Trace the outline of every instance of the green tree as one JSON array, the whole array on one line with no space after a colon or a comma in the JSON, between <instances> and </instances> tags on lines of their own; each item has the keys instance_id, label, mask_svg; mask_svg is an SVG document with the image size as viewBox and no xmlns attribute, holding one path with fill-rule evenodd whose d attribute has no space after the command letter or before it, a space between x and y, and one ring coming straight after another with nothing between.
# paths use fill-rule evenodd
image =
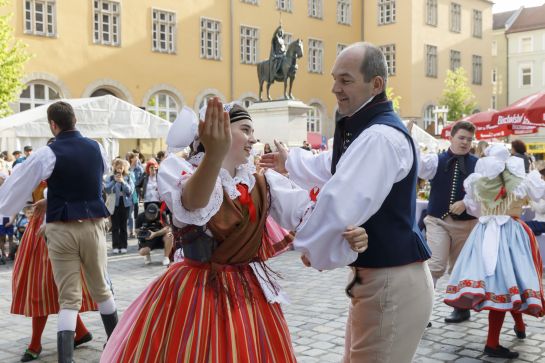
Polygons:
<instances>
[{"instance_id":1,"label":"green tree","mask_svg":"<svg viewBox=\"0 0 545 363\"><path fill-rule=\"evenodd\" d=\"M445 87L441 98L439 102L441 106L447 106L449 110L448 115L448 121L456 121L467 115L472 114L476 106L475 96L471 90L464 68L458 67L455 71L447 70L447 76L445 80Z\"/></svg>"},{"instance_id":2,"label":"green tree","mask_svg":"<svg viewBox=\"0 0 545 363\"><path fill-rule=\"evenodd\" d=\"M395 94L393 90L393 87L389 86L387 86L386 91L386 95L388 99L392 101L392 104L395 112L398 113L400 108L400 104L401 96Z\"/></svg>"},{"instance_id":3,"label":"green tree","mask_svg":"<svg viewBox=\"0 0 545 363\"><path fill-rule=\"evenodd\" d=\"M21 42L14 39L12 32L13 26L10 24L11 14L6 15L0 15L0 118L9 115L12 111L9 106L9 103L17 99L23 85L21 81L23 74L23 70L24 64L30 57L25 50L26 46ZM8 0L0 0L0 10L8 3Z\"/></svg>"}]
</instances>

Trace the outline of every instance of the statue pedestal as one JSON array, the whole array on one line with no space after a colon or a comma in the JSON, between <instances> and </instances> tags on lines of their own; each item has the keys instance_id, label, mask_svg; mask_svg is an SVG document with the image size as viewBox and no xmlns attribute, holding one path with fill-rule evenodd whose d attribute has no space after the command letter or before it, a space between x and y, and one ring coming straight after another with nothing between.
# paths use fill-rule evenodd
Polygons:
<instances>
[{"instance_id":1,"label":"statue pedestal","mask_svg":"<svg viewBox=\"0 0 545 363\"><path fill-rule=\"evenodd\" d=\"M297 100L278 100L280 101L256 102L247 109L252 118L254 124L255 134L255 138L260 140L263 143L269 143L274 150L274 145L273 140L282 141L291 147L302 146L303 141L307 141L307 113L311 108L302 102Z\"/></svg>"}]
</instances>

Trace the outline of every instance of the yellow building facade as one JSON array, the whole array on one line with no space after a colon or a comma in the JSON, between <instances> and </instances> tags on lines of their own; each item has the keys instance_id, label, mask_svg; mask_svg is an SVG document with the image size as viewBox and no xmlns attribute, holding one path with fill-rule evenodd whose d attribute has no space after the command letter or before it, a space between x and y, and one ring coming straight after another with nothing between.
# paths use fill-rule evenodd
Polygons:
<instances>
[{"instance_id":1,"label":"yellow building facade","mask_svg":"<svg viewBox=\"0 0 545 363\"><path fill-rule=\"evenodd\" d=\"M195 0L12 0L7 10L15 15L12 19L15 37L25 42L34 57L26 64L24 81L28 86L14 106L15 111L27 109L56 98L74 98L95 96L110 93L172 121L182 105L197 110L207 97L215 95L226 101L239 100L248 104L258 99L258 84L256 63L269 58L273 32L281 21L287 42L300 38L304 45L304 57L298 60L298 69L293 89L295 97L312 106L309 130L331 137L333 133L336 103L331 91L332 82L330 72L338 51L344 46L362 39L383 46L394 45L394 50L384 48L395 68L389 82L401 99L401 117L424 119L429 107L438 103L449 62L449 51L454 48L462 53L461 62L471 78L472 54L481 56L481 84L472 85L481 110L489 109L491 96L490 78L491 2L482 0L455 0L461 7L461 31L449 32L449 9L451 2L444 0L430 1L437 6L437 25L431 26L426 23L427 0L376 0L372 1L332 0ZM426 77L426 45L437 46L436 77ZM482 33L480 37L471 36L473 10L481 11ZM272 99L282 98L283 85L275 83L271 88ZM121 152L136 146L121 144ZM150 145L154 149L164 145Z\"/></svg>"}]
</instances>

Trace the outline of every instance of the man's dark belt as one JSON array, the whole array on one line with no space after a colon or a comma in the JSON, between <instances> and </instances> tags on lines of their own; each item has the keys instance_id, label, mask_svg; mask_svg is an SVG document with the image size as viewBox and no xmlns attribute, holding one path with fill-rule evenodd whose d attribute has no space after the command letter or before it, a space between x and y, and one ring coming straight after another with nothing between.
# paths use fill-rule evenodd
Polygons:
<instances>
[{"instance_id":1,"label":"man's dark belt","mask_svg":"<svg viewBox=\"0 0 545 363\"><path fill-rule=\"evenodd\" d=\"M212 237L205 233L204 227L191 225L180 229L181 228L173 227L174 240L176 247L182 249L184 257L195 261L204 262L209 262L213 252L217 245L217 241Z\"/></svg>"}]
</instances>

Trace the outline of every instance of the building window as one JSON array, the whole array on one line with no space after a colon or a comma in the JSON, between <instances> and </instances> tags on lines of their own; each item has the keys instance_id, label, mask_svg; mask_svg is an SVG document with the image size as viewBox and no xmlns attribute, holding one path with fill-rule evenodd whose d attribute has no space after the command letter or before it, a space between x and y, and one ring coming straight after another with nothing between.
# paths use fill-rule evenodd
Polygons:
<instances>
[{"instance_id":1,"label":"building window","mask_svg":"<svg viewBox=\"0 0 545 363\"><path fill-rule=\"evenodd\" d=\"M246 109L250 107L250 106L256 102L257 102L257 99L252 97L247 97L242 100L242 104Z\"/></svg>"},{"instance_id":2,"label":"building window","mask_svg":"<svg viewBox=\"0 0 545 363\"><path fill-rule=\"evenodd\" d=\"M389 45L380 46L380 49L383 53L385 57L387 63L388 69L388 75L393 77L396 73L396 51L395 44L387 44Z\"/></svg>"},{"instance_id":3,"label":"building window","mask_svg":"<svg viewBox=\"0 0 545 363\"><path fill-rule=\"evenodd\" d=\"M147 111L155 115L171 122L174 122L178 114L179 106L174 97L167 93L163 92L158 92L153 95L150 98L147 105Z\"/></svg>"},{"instance_id":4,"label":"building window","mask_svg":"<svg viewBox=\"0 0 545 363\"><path fill-rule=\"evenodd\" d=\"M426 45L426 76L429 77L437 77L437 47L435 46L430 45Z\"/></svg>"},{"instance_id":5,"label":"building window","mask_svg":"<svg viewBox=\"0 0 545 363\"><path fill-rule=\"evenodd\" d=\"M477 55L473 55L472 58L472 83L476 85L481 85L482 83L482 57Z\"/></svg>"},{"instance_id":6,"label":"building window","mask_svg":"<svg viewBox=\"0 0 545 363\"><path fill-rule=\"evenodd\" d=\"M293 37L292 33L290 33L284 32L283 39L286 46L287 47L292 41Z\"/></svg>"},{"instance_id":7,"label":"building window","mask_svg":"<svg viewBox=\"0 0 545 363\"><path fill-rule=\"evenodd\" d=\"M394 23L396 22L396 4L395 0L378 0L378 25L382 25Z\"/></svg>"},{"instance_id":8,"label":"building window","mask_svg":"<svg viewBox=\"0 0 545 363\"><path fill-rule=\"evenodd\" d=\"M314 73L322 73L323 57L323 42L319 40L313 39L309 39L309 47L308 66L309 72Z\"/></svg>"},{"instance_id":9,"label":"building window","mask_svg":"<svg viewBox=\"0 0 545 363\"><path fill-rule=\"evenodd\" d=\"M495 68L492 69L491 78L492 84L496 84L497 82L497 69Z\"/></svg>"},{"instance_id":10,"label":"building window","mask_svg":"<svg viewBox=\"0 0 545 363\"><path fill-rule=\"evenodd\" d=\"M152 9L152 50L156 52L166 53L170 53L172 54L176 52L176 15L174 12L170 12Z\"/></svg>"},{"instance_id":11,"label":"building window","mask_svg":"<svg viewBox=\"0 0 545 363\"><path fill-rule=\"evenodd\" d=\"M491 55L493 56L497 56L498 52L498 50L497 41L493 40L495 41L492 41L492 46Z\"/></svg>"},{"instance_id":12,"label":"building window","mask_svg":"<svg viewBox=\"0 0 545 363\"><path fill-rule=\"evenodd\" d=\"M344 50L347 46L346 44L338 43L337 42L336 51L336 55L338 56L342 50Z\"/></svg>"},{"instance_id":13,"label":"building window","mask_svg":"<svg viewBox=\"0 0 545 363\"><path fill-rule=\"evenodd\" d=\"M530 64L524 64L520 66L520 83L521 87L531 86L532 84L532 65Z\"/></svg>"},{"instance_id":14,"label":"building window","mask_svg":"<svg viewBox=\"0 0 545 363\"><path fill-rule=\"evenodd\" d=\"M257 28L242 26L240 28L240 59L241 63L246 64L256 64L258 55L257 56L259 34Z\"/></svg>"},{"instance_id":15,"label":"building window","mask_svg":"<svg viewBox=\"0 0 545 363\"><path fill-rule=\"evenodd\" d=\"M288 12L292 12L292 1L290 0L276 0L276 6L277 10Z\"/></svg>"},{"instance_id":16,"label":"building window","mask_svg":"<svg viewBox=\"0 0 545 363\"><path fill-rule=\"evenodd\" d=\"M450 50L450 70L454 71L461 66L461 52L459 51L454 50Z\"/></svg>"},{"instance_id":17,"label":"building window","mask_svg":"<svg viewBox=\"0 0 545 363\"><path fill-rule=\"evenodd\" d=\"M258 5L258 0L240 0L244 3L256 5Z\"/></svg>"},{"instance_id":18,"label":"building window","mask_svg":"<svg viewBox=\"0 0 545 363\"><path fill-rule=\"evenodd\" d=\"M94 28L94 43L98 44L116 46L120 46L120 4L114 1L100 0L94 0L94 22L93 20Z\"/></svg>"},{"instance_id":19,"label":"building window","mask_svg":"<svg viewBox=\"0 0 545 363\"><path fill-rule=\"evenodd\" d=\"M493 110L497 109L497 97L496 95L492 95L491 100L491 107Z\"/></svg>"},{"instance_id":20,"label":"building window","mask_svg":"<svg viewBox=\"0 0 545 363\"><path fill-rule=\"evenodd\" d=\"M308 13L309 17L311 17L321 19L323 18L323 0L308 0Z\"/></svg>"},{"instance_id":21,"label":"building window","mask_svg":"<svg viewBox=\"0 0 545 363\"><path fill-rule=\"evenodd\" d=\"M25 8L24 13L25 34L39 35L43 36L54 37L56 34L56 0L25 0L24 3Z\"/></svg>"},{"instance_id":22,"label":"building window","mask_svg":"<svg viewBox=\"0 0 545 363\"><path fill-rule=\"evenodd\" d=\"M46 84L40 83L29 83L26 87L21 93L19 97L19 112L20 112L40 106L46 104L50 101L55 100L60 98L59 91L50 86Z\"/></svg>"},{"instance_id":23,"label":"building window","mask_svg":"<svg viewBox=\"0 0 545 363\"><path fill-rule=\"evenodd\" d=\"M337 23L341 24L350 25L352 16L351 0L337 0Z\"/></svg>"},{"instance_id":24,"label":"building window","mask_svg":"<svg viewBox=\"0 0 545 363\"><path fill-rule=\"evenodd\" d=\"M478 10L473 10L473 29L472 33L473 37L480 38L482 38L482 12Z\"/></svg>"},{"instance_id":25,"label":"building window","mask_svg":"<svg viewBox=\"0 0 545 363\"><path fill-rule=\"evenodd\" d=\"M533 50L533 41L532 37L522 37L521 39L520 37L519 50L521 52L532 52Z\"/></svg>"},{"instance_id":26,"label":"building window","mask_svg":"<svg viewBox=\"0 0 545 363\"><path fill-rule=\"evenodd\" d=\"M433 26L437 26L438 22L438 9L437 0L427 0L426 5L426 24L429 25Z\"/></svg>"},{"instance_id":27,"label":"building window","mask_svg":"<svg viewBox=\"0 0 545 363\"><path fill-rule=\"evenodd\" d=\"M210 19L205 18L201 18L201 32L200 57L206 59L221 60L221 22Z\"/></svg>"},{"instance_id":28,"label":"building window","mask_svg":"<svg viewBox=\"0 0 545 363\"><path fill-rule=\"evenodd\" d=\"M429 126L430 125L435 123L435 115L434 113L435 107L434 105L430 105L425 108L423 117L424 129L427 129Z\"/></svg>"},{"instance_id":29,"label":"building window","mask_svg":"<svg viewBox=\"0 0 545 363\"><path fill-rule=\"evenodd\" d=\"M456 3L451 3L450 6L450 31L455 32L461 32L461 5Z\"/></svg>"},{"instance_id":30,"label":"building window","mask_svg":"<svg viewBox=\"0 0 545 363\"><path fill-rule=\"evenodd\" d=\"M308 111L307 116L307 132L320 133L321 133L322 114L321 107L319 104L312 104L310 105L311 109Z\"/></svg>"}]
</instances>

